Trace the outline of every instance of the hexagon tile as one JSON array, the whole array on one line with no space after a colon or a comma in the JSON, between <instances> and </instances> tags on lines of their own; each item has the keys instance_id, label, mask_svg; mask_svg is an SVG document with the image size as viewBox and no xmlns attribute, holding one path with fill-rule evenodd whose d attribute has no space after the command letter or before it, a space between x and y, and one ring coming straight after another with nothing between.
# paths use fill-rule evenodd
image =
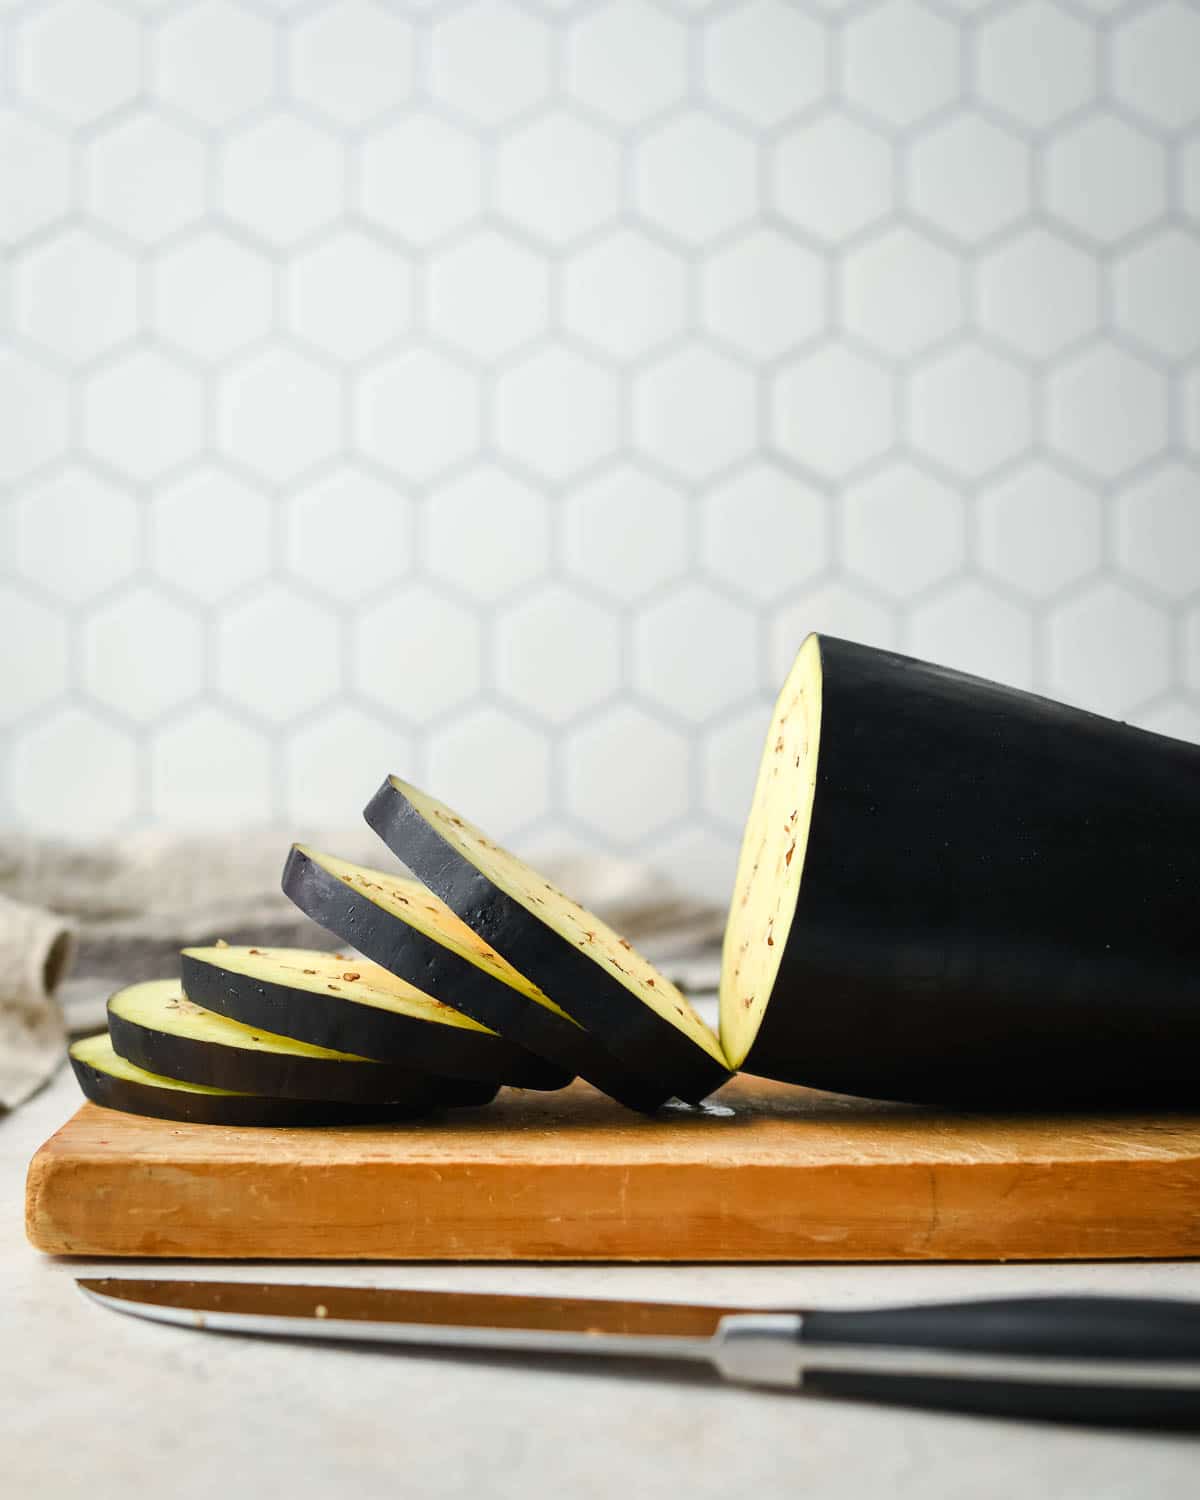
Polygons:
<instances>
[{"instance_id":1,"label":"hexagon tile","mask_svg":"<svg viewBox=\"0 0 1200 1500\"><path fill-rule=\"evenodd\" d=\"M0 628L21 646L0 663L0 809L28 830L101 837L141 824L348 823L384 770L406 771L519 842L636 853L724 901L768 704L802 637L813 627L930 657L1179 735L1200 737L1200 16L1195 0L724 0L720 6L657 0L252 3L248 0L21 0L0 24Z\"/></svg>"}]
</instances>

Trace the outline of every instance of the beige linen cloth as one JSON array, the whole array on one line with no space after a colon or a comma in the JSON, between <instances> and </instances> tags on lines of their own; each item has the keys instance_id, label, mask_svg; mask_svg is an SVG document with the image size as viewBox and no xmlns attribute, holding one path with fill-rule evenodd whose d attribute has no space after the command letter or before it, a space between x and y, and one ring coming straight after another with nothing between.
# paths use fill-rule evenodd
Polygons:
<instances>
[{"instance_id":1,"label":"beige linen cloth","mask_svg":"<svg viewBox=\"0 0 1200 1500\"><path fill-rule=\"evenodd\" d=\"M0 849L0 1111L14 1108L38 1089L63 1060L66 1035L100 1028L105 994L122 983L176 974L178 948L217 940L330 948L335 941L290 904L279 888L280 872L291 838L284 833L266 831L234 838L184 837L149 831L101 846L81 846L23 837L8 837ZM547 861L547 875L659 961L675 981L696 994L714 988L723 913L680 894L649 871L617 859L587 857ZM313 833L311 842L357 862L387 868L395 863L368 832Z\"/></svg>"}]
</instances>

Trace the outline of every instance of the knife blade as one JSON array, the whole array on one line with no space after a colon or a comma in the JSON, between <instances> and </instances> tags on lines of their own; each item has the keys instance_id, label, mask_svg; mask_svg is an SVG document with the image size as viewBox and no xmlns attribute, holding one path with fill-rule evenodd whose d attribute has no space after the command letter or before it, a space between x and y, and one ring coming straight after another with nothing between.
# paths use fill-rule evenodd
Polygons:
<instances>
[{"instance_id":1,"label":"knife blade","mask_svg":"<svg viewBox=\"0 0 1200 1500\"><path fill-rule=\"evenodd\" d=\"M1200 1302L1171 1299L1062 1296L1011 1298L853 1311L822 1311L402 1289L174 1279L106 1278L77 1281L83 1294L106 1308L159 1322L216 1332L469 1350L701 1361L735 1382L967 1411L1134 1425L1200 1426Z\"/></svg>"}]
</instances>

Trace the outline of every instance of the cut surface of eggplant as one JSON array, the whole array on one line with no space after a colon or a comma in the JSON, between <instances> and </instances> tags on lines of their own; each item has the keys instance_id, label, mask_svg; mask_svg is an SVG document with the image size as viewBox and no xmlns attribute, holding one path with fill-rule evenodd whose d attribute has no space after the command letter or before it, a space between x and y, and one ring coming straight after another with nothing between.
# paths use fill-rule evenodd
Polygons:
<instances>
[{"instance_id":1,"label":"cut surface of eggplant","mask_svg":"<svg viewBox=\"0 0 1200 1500\"><path fill-rule=\"evenodd\" d=\"M670 1097L671 1090L642 1079L475 932L422 882L355 864L298 844L289 855L282 882L285 893L308 915L393 974L414 984L540 1057L567 1076L578 1074L618 1101L637 1110L652 1111Z\"/></svg>"},{"instance_id":2,"label":"cut surface of eggplant","mask_svg":"<svg viewBox=\"0 0 1200 1500\"><path fill-rule=\"evenodd\" d=\"M496 1092L495 1085L434 1078L408 1068L318 1046L247 1025L200 1006L186 997L178 980L145 981L117 991L107 1003L109 1031L117 1055L148 1071L182 1081L240 1092L284 1098L354 1102L414 1100L452 1106L462 1098L470 1104L485 1102Z\"/></svg>"},{"instance_id":3,"label":"cut surface of eggplant","mask_svg":"<svg viewBox=\"0 0 1200 1500\"><path fill-rule=\"evenodd\" d=\"M720 1033L724 1053L735 1068L741 1068L757 1034L787 945L802 879L815 792L821 716L821 657L816 635L804 642L776 702L740 851L733 903L728 917L722 963Z\"/></svg>"},{"instance_id":4,"label":"cut surface of eggplant","mask_svg":"<svg viewBox=\"0 0 1200 1500\"><path fill-rule=\"evenodd\" d=\"M1195 1105L1200 1037L1200 922L1200 748L975 677L823 635L807 639L780 696L761 761L726 931L721 984L721 1034L730 1063L755 1074L844 1093L968 1107L1033 1108Z\"/></svg>"},{"instance_id":5,"label":"cut surface of eggplant","mask_svg":"<svg viewBox=\"0 0 1200 1500\"><path fill-rule=\"evenodd\" d=\"M533 1088L561 1088L570 1078L463 1013L435 999L367 959L311 950L217 946L185 949L181 955L182 992L196 1004L242 1024L327 1049L446 1078Z\"/></svg>"},{"instance_id":6,"label":"cut surface of eggplant","mask_svg":"<svg viewBox=\"0 0 1200 1500\"><path fill-rule=\"evenodd\" d=\"M193 1123L238 1126L309 1126L374 1123L419 1117L437 1106L430 1089L408 1100L369 1103L299 1100L260 1096L189 1083L147 1071L118 1056L107 1033L74 1042L68 1051L73 1070L84 1095L95 1104L122 1112Z\"/></svg>"},{"instance_id":7,"label":"cut surface of eggplant","mask_svg":"<svg viewBox=\"0 0 1200 1500\"><path fill-rule=\"evenodd\" d=\"M389 777L364 811L368 823L403 862L490 946L555 1000L629 1069L652 1087L695 1103L726 1082L730 1071L717 1040L680 991L626 941L518 858L442 803L395 777Z\"/></svg>"}]
</instances>

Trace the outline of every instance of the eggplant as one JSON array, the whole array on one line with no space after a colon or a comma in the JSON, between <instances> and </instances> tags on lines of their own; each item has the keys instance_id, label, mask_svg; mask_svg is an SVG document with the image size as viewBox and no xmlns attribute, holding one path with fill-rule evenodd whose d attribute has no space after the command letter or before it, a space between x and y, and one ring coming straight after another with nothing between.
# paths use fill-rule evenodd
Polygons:
<instances>
[{"instance_id":1,"label":"eggplant","mask_svg":"<svg viewBox=\"0 0 1200 1500\"><path fill-rule=\"evenodd\" d=\"M489 945L421 883L354 864L297 844L288 857L283 876L283 890L302 911L397 977L420 986L421 990L515 1042L569 1076L577 1074L631 1109L651 1112L670 1097L670 1092L636 1077L596 1038Z\"/></svg>"},{"instance_id":2,"label":"eggplant","mask_svg":"<svg viewBox=\"0 0 1200 1500\"><path fill-rule=\"evenodd\" d=\"M181 1081L237 1092L283 1098L366 1103L428 1098L431 1104L446 1106L484 1104L496 1096L497 1084L432 1077L410 1067L368 1059L254 1028L202 1007L186 997L177 979L141 982L118 991L109 999L107 1009L109 1034L116 1054L146 1071Z\"/></svg>"},{"instance_id":3,"label":"eggplant","mask_svg":"<svg viewBox=\"0 0 1200 1500\"><path fill-rule=\"evenodd\" d=\"M110 1037L103 1033L73 1043L68 1051L71 1064L84 1096L98 1105L123 1112L192 1123L238 1126L307 1126L375 1123L416 1118L437 1107L432 1080L420 1080L406 1099L366 1103L301 1100L262 1096L185 1082L142 1069L116 1054Z\"/></svg>"},{"instance_id":4,"label":"eggplant","mask_svg":"<svg viewBox=\"0 0 1200 1500\"><path fill-rule=\"evenodd\" d=\"M441 1077L540 1089L558 1089L570 1079L493 1031L365 959L310 950L215 946L184 949L181 954L182 992L196 1004L242 1024L313 1045Z\"/></svg>"},{"instance_id":5,"label":"eggplant","mask_svg":"<svg viewBox=\"0 0 1200 1500\"><path fill-rule=\"evenodd\" d=\"M726 1082L731 1073L716 1038L679 990L625 940L528 866L442 803L395 777L388 777L364 811L367 822L399 858L483 940L605 1044L654 1094L698 1102Z\"/></svg>"},{"instance_id":6,"label":"eggplant","mask_svg":"<svg viewBox=\"0 0 1200 1500\"><path fill-rule=\"evenodd\" d=\"M761 1076L845 1093L914 1102L1003 1109L1194 1105L1200 1093L1200 748L965 674L830 637L807 638L775 706L745 832L723 952L720 1005L722 1043L732 1065Z\"/></svg>"}]
</instances>

